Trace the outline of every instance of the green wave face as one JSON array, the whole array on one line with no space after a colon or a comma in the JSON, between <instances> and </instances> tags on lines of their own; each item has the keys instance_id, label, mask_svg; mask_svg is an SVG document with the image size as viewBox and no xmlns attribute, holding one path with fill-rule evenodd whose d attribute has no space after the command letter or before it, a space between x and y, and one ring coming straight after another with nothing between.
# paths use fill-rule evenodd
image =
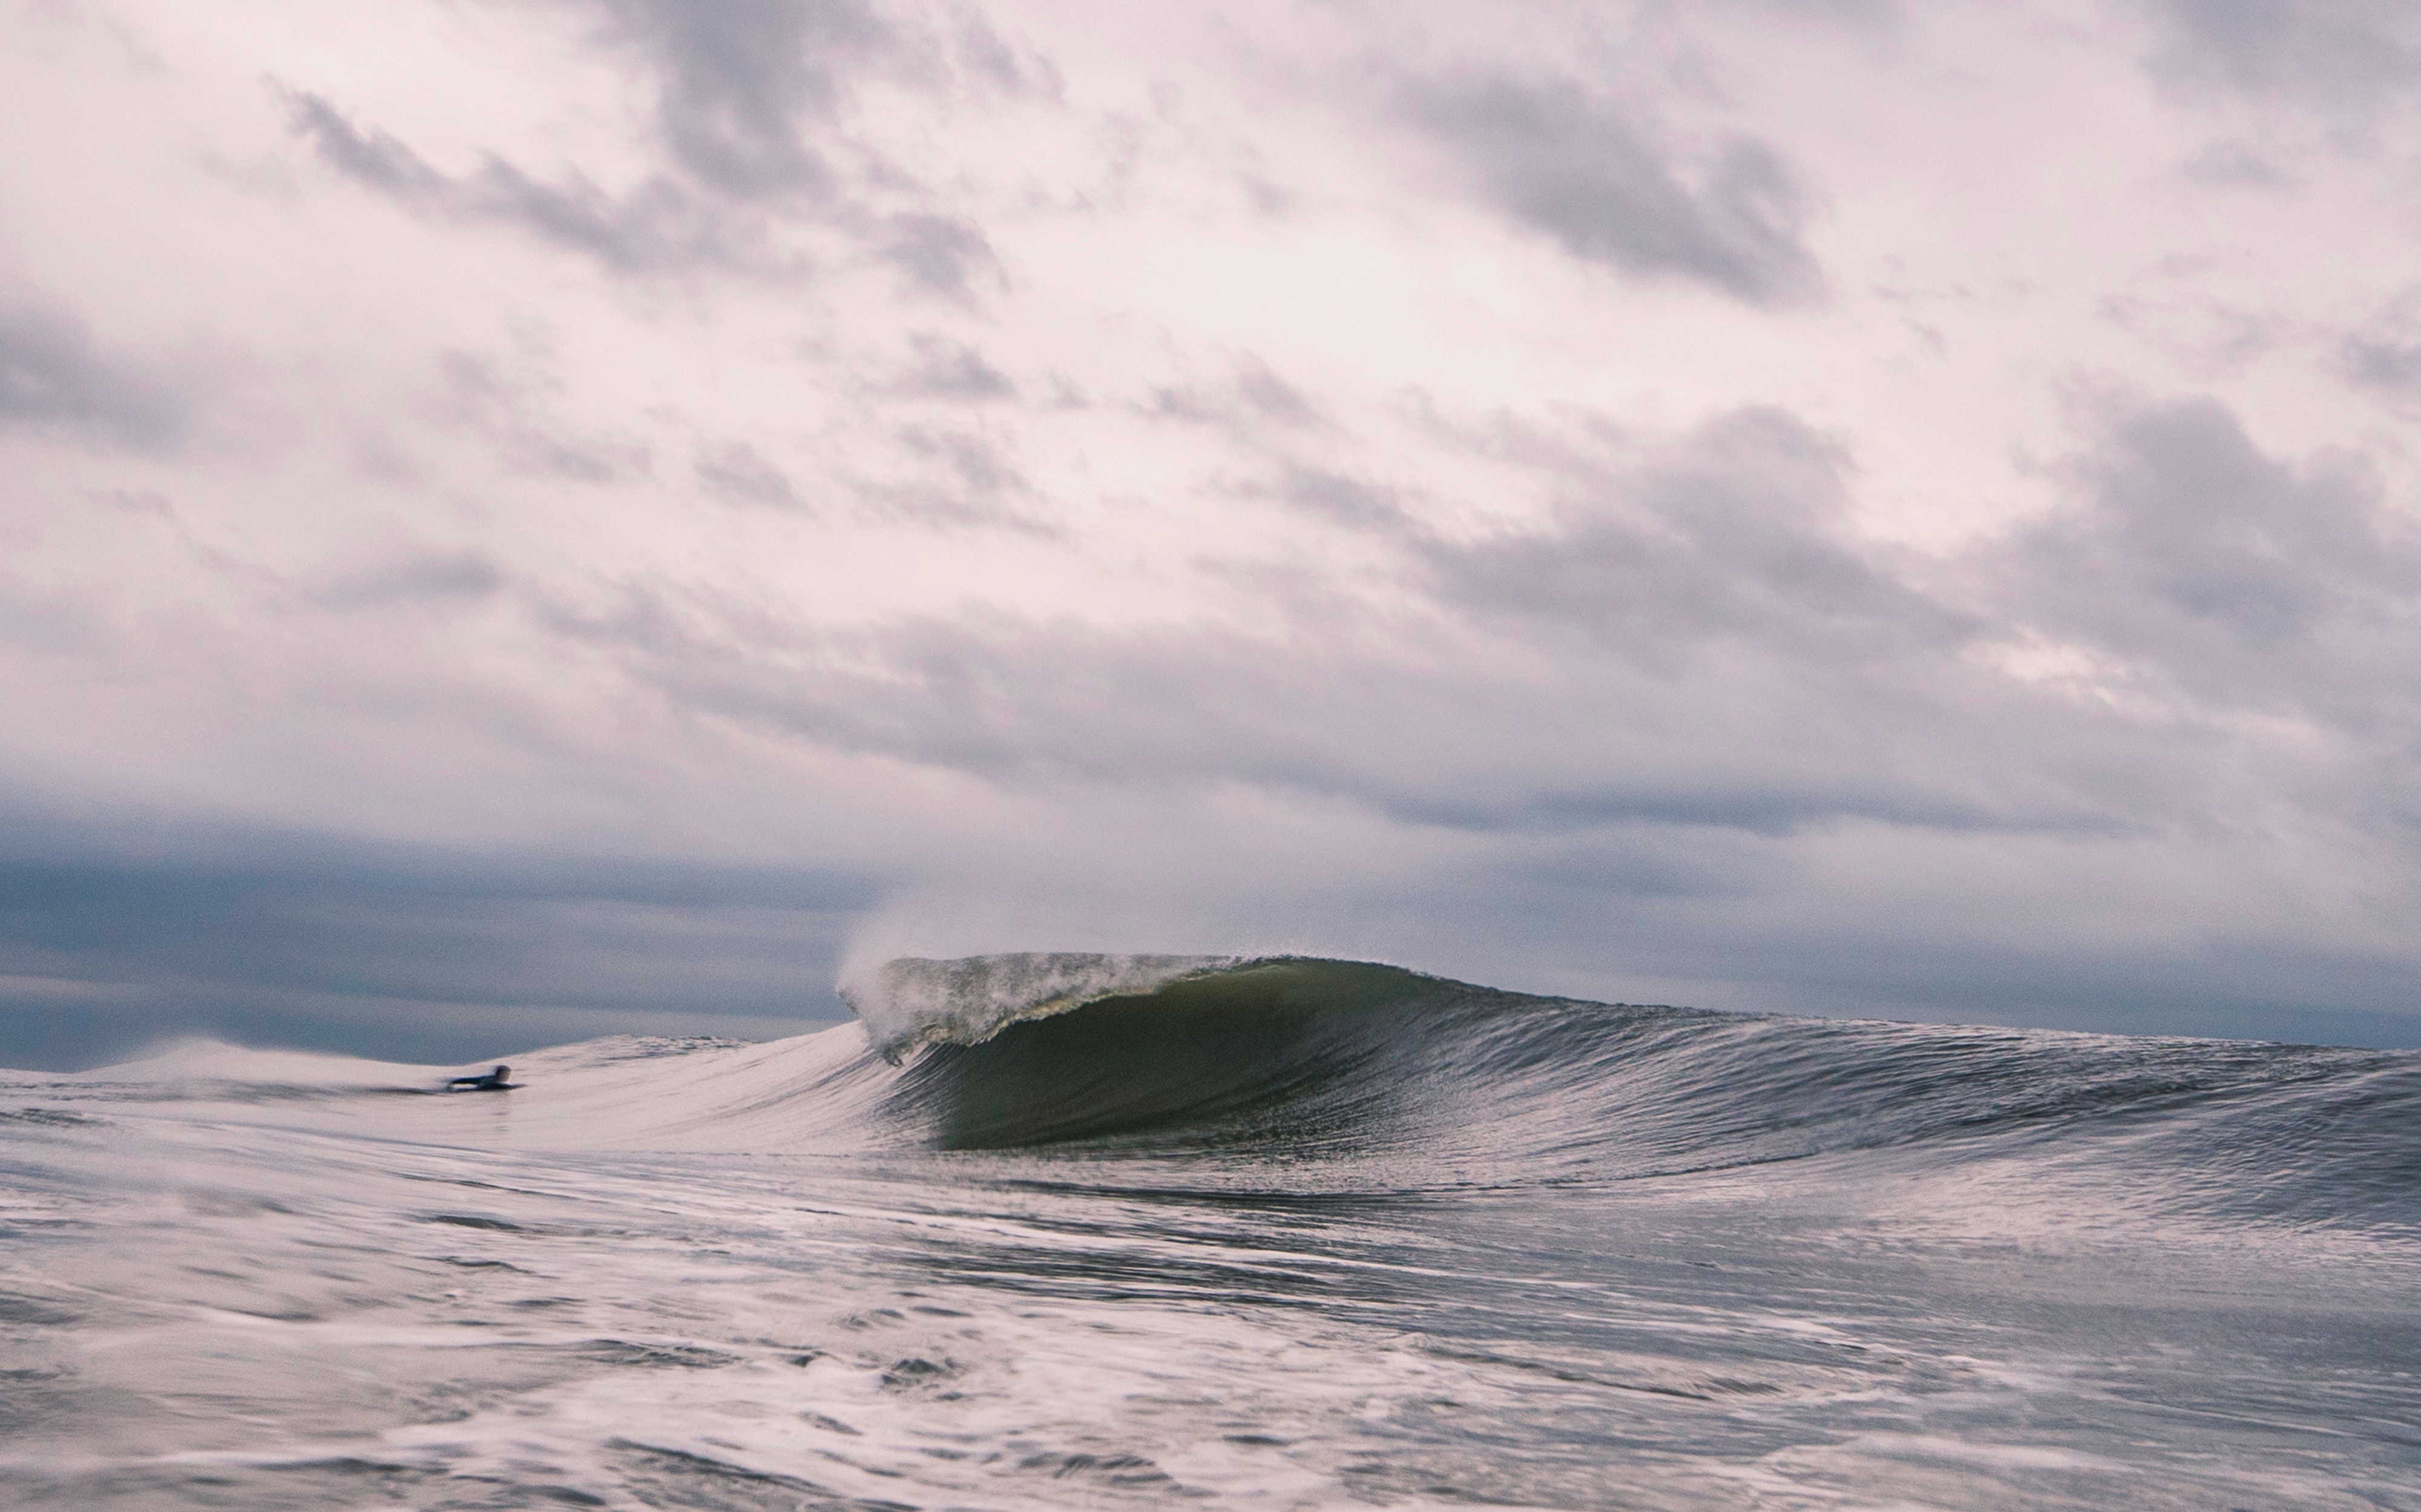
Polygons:
<instances>
[{"instance_id":1,"label":"green wave face","mask_svg":"<svg viewBox=\"0 0 2421 1512\"><path fill-rule=\"evenodd\" d=\"M934 1042L910 1068L889 1100L892 1111L925 1121L945 1148L999 1148L1106 1139L1132 1144L1312 1148L1365 1147L1401 1122L1404 1078L1389 1074L1389 1063L1446 1028L1449 1016L1487 1003L1528 1001L1375 963L1278 958L1230 963L1196 962L1146 989L1044 1000L978 1037Z\"/></svg>"},{"instance_id":2,"label":"green wave face","mask_svg":"<svg viewBox=\"0 0 2421 1512\"><path fill-rule=\"evenodd\" d=\"M1829 1157L1918 1164L2020 1155L2101 1173L2137 1201L2171 1209L2335 1223L2405 1222L2421 1176L2421 1146L2409 1133L2421 1110L2421 1058L2406 1052L1732 1014L1538 997L1455 982L1378 963L1324 959L1039 955L897 962L886 972L890 1037L868 1037L898 1068L872 1096L878 1123L929 1148L1203 1157L1239 1172L1298 1161L1380 1160L1407 1186L1627 1180Z\"/></svg>"}]
</instances>

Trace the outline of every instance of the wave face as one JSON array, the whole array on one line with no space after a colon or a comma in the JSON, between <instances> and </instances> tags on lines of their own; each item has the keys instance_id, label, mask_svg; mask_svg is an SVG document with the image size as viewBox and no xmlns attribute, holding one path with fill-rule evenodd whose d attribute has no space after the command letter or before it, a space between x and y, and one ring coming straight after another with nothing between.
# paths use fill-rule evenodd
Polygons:
<instances>
[{"instance_id":1,"label":"wave face","mask_svg":"<svg viewBox=\"0 0 2421 1512\"><path fill-rule=\"evenodd\" d=\"M1034 955L896 962L853 997L862 1021L773 1043L616 1038L514 1057L516 1092L438 1094L456 1069L198 1045L78 1076L0 1076L0 1503L88 1506L1238 1506L2415 1508L2421 1492L2421 1053L1735 1015L1515 994L1372 963L1296 958Z\"/></svg>"},{"instance_id":2,"label":"wave face","mask_svg":"<svg viewBox=\"0 0 2421 1512\"><path fill-rule=\"evenodd\" d=\"M1915 1151L1967 1162L2013 1154L2079 1171L2108 1161L2126 1168L2132 1201L2322 1222L2391 1223L2421 1219L2421 1073L2411 1052L1740 1015L1546 998L1476 987L1380 964L1293 958L1237 960L1051 956L908 963L931 1006L892 1042L925 1046L882 1100L883 1114L941 1149L1017 1149L1078 1144L1105 1156L1210 1151L1277 1158L1420 1155L1432 1169L1493 1182L1634 1178L1859 1152ZM950 983L966 984L971 1001L949 1000Z\"/></svg>"}]
</instances>

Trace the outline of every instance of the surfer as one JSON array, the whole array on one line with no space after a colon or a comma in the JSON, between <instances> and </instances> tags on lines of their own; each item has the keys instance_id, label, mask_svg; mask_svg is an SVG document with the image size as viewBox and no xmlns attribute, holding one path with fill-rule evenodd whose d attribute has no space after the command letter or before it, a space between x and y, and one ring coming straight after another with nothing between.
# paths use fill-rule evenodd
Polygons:
<instances>
[{"instance_id":1,"label":"surfer","mask_svg":"<svg viewBox=\"0 0 2421 1512\"><path fill-rule=\"evenodd\" d=\"M471 1091L508 1090L514 1084L508 1082L509 1066L499 1064L489 1073L482 1075L456 1077L446 1083L446 1091L465 1090Z\"/></svg>"}]
</instances>

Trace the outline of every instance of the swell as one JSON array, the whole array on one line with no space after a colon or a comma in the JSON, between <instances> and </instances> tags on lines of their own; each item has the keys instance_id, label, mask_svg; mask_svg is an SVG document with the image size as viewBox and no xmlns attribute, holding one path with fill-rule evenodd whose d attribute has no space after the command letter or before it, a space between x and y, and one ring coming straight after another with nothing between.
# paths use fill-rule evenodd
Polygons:
<instances>
[{"instance_id":1,"label":"swell","mask_svg":"<svg viewBox=\"0 0 2421 1512\"><path fill-rule=\"evenodd\" d=\"M1741 1015L1523 995L1350 960L1061 957L910 963L925 1016L895 1019L887 1038L855 1023L770 1044L612 1040L513 1057L522 1090L495 1098L393 1097L391 1091L438 1085L452 1070L198 1046L147 1063L66 1077L0 1076L11 1138L70 1137L73 1118L136 1116L142 1104L208 1099L211 1117L495 1146L847 1155L914 1149L1191 1161L1218 1180L1321 1161L1348 1184L1428 1188L1629 1181L1809 1161L1863 1180L1994 1167L2005 1192L2089 1187L2123 1205L2300 1224L2421 1227L2421 1053Z\"/></svg>"},{"instance_id":2,"label":"swell","mask_svg":"<svg viewBox=\"0 0 2421 1512\"><path fill-rule=\"evenodd\" d=\"M1450 1173L1490 1181L1632 1179L1862 1152L1905 1151L1923 1161L2002 1159L2084 1171L2166 1208L2318 1223L2409 1223L2421 1177L2421 1056L2412 1052L1745 1015L1537 997L1454 982L1373 963L1288 958L1233 963L1196 962L1141 990L1059 996L1030 1017L987 1003L981 1034L928 1037L882 1099L880 1114L930 1146L956 1150L1067 1148L1117 1156L1217 1152L1266 1161L1346 1157L1410 1158L1424 1181Z\"/></svg>"}]
</instances>

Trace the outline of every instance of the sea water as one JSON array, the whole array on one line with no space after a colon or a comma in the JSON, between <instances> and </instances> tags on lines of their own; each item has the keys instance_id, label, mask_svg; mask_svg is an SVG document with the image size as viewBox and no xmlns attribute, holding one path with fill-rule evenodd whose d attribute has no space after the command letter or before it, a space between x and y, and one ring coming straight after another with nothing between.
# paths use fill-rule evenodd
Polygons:
<instances>
[{"instance_id":1,"label":"sea water","mask_svg":"<svg viewBox=\"0 0 2421 1512\"><path fill-rule=\"evenodd\" d=\"M95 1073L0 1075L0 1504L86 1507L928 1507L2421 1508L2421 1054L1713 1014L1523 997L1351 962L1032 957L896 964L857 998L862 1021L773 1044L616 1039L520 1058L509 1093L436 1093L450 1069L197 1045Z\"/></svg>"}]
</instances>

